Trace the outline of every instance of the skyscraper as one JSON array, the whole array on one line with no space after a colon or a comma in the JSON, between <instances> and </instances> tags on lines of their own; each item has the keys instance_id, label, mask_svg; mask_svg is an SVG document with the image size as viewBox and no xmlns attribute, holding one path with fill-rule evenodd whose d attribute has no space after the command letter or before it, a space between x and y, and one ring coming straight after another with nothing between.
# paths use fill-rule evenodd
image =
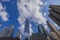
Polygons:
<instances>
[{"instance_id":1,"label":"skyscraper","mask_svg":"<svg viewBox=\"0 0 60 40\"><path fill-rule=\"evenodd\" d=\"M18 31L16 36L15 39L16 40L21 40L20 37L20 31Z\"/></svg>"},{"instance_id":2,"label":"skyscraper","mask_svg":"<svg viewBox=\"0 0 60 40\"><path fill-rule=\"evenodd\" d=\"M30 20L26 19L25 24L25 32L29 33L29 21Z\"/></svg>"},{"instance_id":3,"label":"skyscraper","mask_svg":"<svg viewBox=\"0 0 60 40\"><path fill-rule=\"evenodd\" d=\"M8 33L7 37L13 37L14 25L12 25L7 29L9 29L9 33Z\"/></svg>"},{"instance_id":4,"label":"skyscraper","mask_svg":"<svg viewBox=\"0 0 60 40\"><path fill-rule=\"evenodd\" d=\"M41 24L40 25L39 23L38 28L39 33L41 33L42 35L43 31Z\"/></svg>"},{"instance_id":5,"label":"skyscraper","mask_svg":"<svg viewBox=\"0 0 60 40\"><path fill-rule=\"evenodd\" d=\"M0 27L2 25L1 21L0 23Z\"/></svg>"},{"instance_id":6,"label":"skyscraper","mask_svg":"<svg viewBox=\"0 0 60 40\"><path fill-rule=\"evenodd\" d=\"M39 23L38 28L39 33L44 34L46 37L48 34L43 25L41 23L40 25Z\"/></svg>"},{"instance_id":7,"label":"skyscraper","mask_svg":"<svg viewBox=\"0 0 60 40\"><path fill-rule=\"evenodd\" d=\"M20 39L20 32L18 30L16 37Z\"/></svg>"},{"instance_id":8,"label":"skyscraper","mask_svg":"<svg viewBox=\"0 0 60 40\"><path fill-rule=\"evenodd\" d=\"M29 38L29 21L30 20L26 19L25 24L25 31L24 32L25 40L28 40Z\"/></svg>"},{"instance_id":9,"label":"skyscraper","mask_svg":"<svg viewBox=\"0 0 60 40\"><path fill-rule=\"evenodd\" d=\"M13 31L12 33L14 26L11 25L10 27L5 27L0 33L0 37L10 37L14 35L12 35Z\"/></svg>"},{"instance_id":10,"label":"skyscraper","mask_svg":"<svg viewBox=\"0 0 60 40\"><path fill-rule=\"evenodd\" d=\"M60 26L60 13L59 9L60 11L60 6L58 5L50 5L49 8L50 8L49 13L50 13L49 16L56 24Z\"/></svg>"},{"instance_id":11,"label":"skyscraper","mask_svg":"<svg viewBox=\"0 0 60 40\"><path fill-rule=\"evenodd\" d=\"M30 38L30 40L48 40L46 36L43 34L37 33L36 33L32 34L32 36Z\"/></svg>"},{"instance_id":12,"label":"skyscraper","mask_svg":"<svg viewBox=\"0 0 60 40\"><path fill-rule=\"evenodd\" d=\"M54 38L52 39L56 39L59 40L60 38L60 31L57 30L54 25L53 25L49 22L47 22L48 25L52 31L51 30L50 35Z\"/></svg>"}]
</instances>

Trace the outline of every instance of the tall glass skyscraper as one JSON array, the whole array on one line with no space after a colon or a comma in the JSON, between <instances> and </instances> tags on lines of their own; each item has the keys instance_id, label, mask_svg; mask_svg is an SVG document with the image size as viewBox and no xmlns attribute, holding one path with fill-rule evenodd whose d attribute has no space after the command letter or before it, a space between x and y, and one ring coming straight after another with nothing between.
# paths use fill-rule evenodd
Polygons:
<instances>
[{"instance_id":1,"label":"tall glass skyscraper","mask_svg":"<svg viewBox=\"0 0 60 40\"><path fill-rule=\"evenodd\" d=\"M25 40L28 40L29 38L29 21L30 20L26 19L25 24L25 31L24 29Z\"/></svg>"}]
</instances>

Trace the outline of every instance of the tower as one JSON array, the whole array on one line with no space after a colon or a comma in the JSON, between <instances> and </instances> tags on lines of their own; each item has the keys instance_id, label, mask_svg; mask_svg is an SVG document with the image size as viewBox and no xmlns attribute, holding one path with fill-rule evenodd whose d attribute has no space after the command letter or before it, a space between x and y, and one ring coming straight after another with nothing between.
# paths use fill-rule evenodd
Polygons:
<instances>
[{"instance_id":1,"label":"tower","mask_svg":"<svg viewBox=\"0 0 60 40\"><path fill-rule=\"evenodd\" d=\"M13 31L12 33L14 26L11 25L10 27L5 27L0 33L0 37L12 37L13 35L12 36Z\"/></svg>"},{"instance_id":2,"label":"tower","mask_svg":"<svg viewBox=\"0 0 60 40\"><path fill-rule=\"evenodd\" d=\"M2 25L1 21L0 23L0 27Z\"/></svg>"},{"instance_id":3,"label":"tower","mask_svg":"<svg viewBox=\"0 0 60 40\"><path fill-rule=\"evenodd\" d=\"M20 40L20 31L18 31L16 36L15 39L16 40Z\"/></svg>"},{"instance_id":4,"label":"tower","mask_svg":"<svg viewBox=\"0 0 60 40\"><path fill-rule=\"evenodd\" d=\"M25 27L24 34L25 40L28 40L29 38L29 20L27 18L25 22Z\"/></svg>"},{"instance_id":5,"label":"tower","mask_svg":"<svg viewBox=\"0 0 60 40\"><path fill-rule=\"evenodd\" d=\"M42 24L40 24L39 23L38 28L39 33L44 34L46 37L48 33L47 32Z\"/></svg>"},{"instance_id":6,"label":"tower","mask_svg":"<svg viewBox=\"0 0 60 40\"><path fill-rule=\"evenodd\" d=\"M7 37L13 37L14 25L12 25L7 29L9 29L9 33L8 33Z\"/></svg>"}]
</instances>

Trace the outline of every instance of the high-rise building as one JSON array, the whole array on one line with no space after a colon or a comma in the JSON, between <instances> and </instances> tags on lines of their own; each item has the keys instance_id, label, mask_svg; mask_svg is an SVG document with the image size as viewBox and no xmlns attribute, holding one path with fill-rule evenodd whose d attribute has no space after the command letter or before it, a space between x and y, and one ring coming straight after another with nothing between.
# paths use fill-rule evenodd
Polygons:
<instances>
[{"instance_id":1,"label":"high-rise building","mask_svg":"<svg viewBox=\"0 0 60 40\"><path fill-rule=\"evenodd\" d=\"M30 20L26 19L25 24L24 36L25 38L23 39L27 40L26 39L28 40L29 38L29 21Z\"/></svg>"},{"instance_id":2,"label":"high-rise building","mask_svg":"<svg viewBox=\"0 0 60 40\"><path fill-rule=\"evenodd\" d=\"M43 34L43 30L41 24L40 25L39 23L38 28L39 33Z\"/></svg>"},{"instance_id":3,"label":"high-rise building","mask_svg":"<svg viewBox=\"0 0 60 40\"><path fill-rule=\"evenodd\" d=\"M9 33L8 33L7 37L13 37L14 25L12 25L7 29L9 29Z\"/></svg>"},{"instance_id":4,"label":"high-rise building","mask_svg":"<svg viewBox=\"0 0 60 40\"><path fill-rule=\"evenodd\" d=\"M20 32L18 30L16 37L20 39Z\"/></svg>"},{"instance_id":5,"label":"high-rise building","mask_svg":"<svg viewBox=\"0 0 60 40\"><path fill-rule=\"evenodd\" d=\"M60 5L50 5L49 8L60 14L60 10L59 12L60 8Z\"/></svg>"},{"instance_id":6,"label":"high-rise building","mask_svg":"<svg viewBox=\"0 0 60 40\"><path fill-rule=\"evenodd\" d=\"M48 40L46 36L43 34L37 33L36 33L32 34L32 36L30 38L30 40Z\"/></svg>"},{"instance_id":7,"label":"high-rise building","mask_svg":"<svg viewBox=\"0 0 60 40\"><path fill-rule=\"evenodd\" d=\"M49 14L49 16L54 22L60 26L60 21L51 14Z\"/></svg>"},{"instance_id":8,"label":"high-rise building","mask_svg":"<svg viewBox=\"0 0 60 40\"><path fill-rule=\"evenodd\" d=\"M13 31L12 33L13 29L14 26L11 25L10 27L5 27L0 33L0 37L10 37L14 35L12 35Z\"/></svg>"},{"instance_id":9,"label":"high-rise building","mask_svg":"<svg viewBox=\"0 0 60 40\"><path fill-rule=\"evenodd\" d=\"M56 24L60 26L60 13L59 9L60 11L60 6L58 5L50 5L49 8L50 8L49 13L50 13L49 16ZM60 40L60 31L56 29L55 25L51 24L48 20L47 23L48 25L52 31L50 32L50 36L51 35L53 39L58 40ZM58 28L59 28L59 27L58 26Z\"/></svg>"},{"instance_id":10,"label":"high-rise building","mask_svg":"<svg viewBox=\"0 0 60 40\"><path fill-rule=\"evenodd\" d=\"M1 21L0 23L0 27L2 25Z\"/></svg>"},{"instance_id":11,"label":"high-rise building","mask_svg":"<svg viewBox=\"0 0 60 40\"><path fill-rule=\"evenodd\" d=\"M58 20L60 20L60 16L59 13L51 9L49 11L52 16L53 16Z\"/></svg>"},{"instance_id":12,"label":"high-rise building","mask_svg":"<svg viewBox=\"0 0 60 40\"><path fill-rule=\"evenodd\" d=\"M50 8L49 13L50 13L49 16L54 22L60 26L60 13L59 9L60 11L60 6L58 5L50 5L49 8Z\"/></svg>"},{"instance_id":13,"label":"high-rise building","mask_svg":"<svg viewBox=\"0 0 60 40\"><path fill-rule=\"evenodd\" d=\"M34 33L30 36L30 40L49 40L50 39L48 35L48 34L44 28L45 27L41 24L40 23L37 27L38 29L38 33Z\"/></svg>"},{"instance_id":14,"label":"high-rise building","mask_svg":"<svg viewBox=\"0 0 60 40\"><path fill-rule=\"evenodd\" d=\"M18 31L16 36L15 39L16 40L21 40L20 37L20 31Z\"/></svg>"},{"instance_id":15,"label":"high-rise building","mask_svg":"<svg viewBox=\"0 0 60 40\"><path fill-rule=\"evenodd\" d=\"M54 25L53 25L49 22L47 22L47 23L51 30L50 35L51 35L53 39L55 39L59 40L60 38L60 31L57 30Z\"/></svg>"},{"instance_id":16,"label":"high-rise building","mask_svg":"<svg viewBox=\"0 0 60 40\"><path fill-rule=\"evenodd\" d=\"M38 30L40 34L44 34L46 37L48 34L43 25L41 24L38 25Z\"/></svg>"},{"instance_id":17,"label":"high-rise building","mask_svg":"<svg viewBox=\"0 0 60 40\"><path fill-rule=\"evenodd\" d=\"M25 24L25 32L29 33L29 21L30 20L26 19Z\"/></svg>"}]
</instances>

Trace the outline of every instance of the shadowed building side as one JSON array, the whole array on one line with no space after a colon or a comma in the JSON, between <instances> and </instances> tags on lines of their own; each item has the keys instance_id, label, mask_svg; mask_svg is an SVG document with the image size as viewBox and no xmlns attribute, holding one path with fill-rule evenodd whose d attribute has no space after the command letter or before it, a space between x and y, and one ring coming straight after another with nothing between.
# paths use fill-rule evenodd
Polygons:
<instances>
[{"instance_id":1,"label":"shadowed building side","mask_svg":"<svg viewBox=\"0 0 60 40\"><path fill-rule=\"evenodd\" d=\"M59 14L55 11L51 9L50 8L49 13L55 17L56 19L60 20L60 14Z\"/></svg>"},{"instance_id":2,"label":"shadowed building side","mask_svg":"<svg viewBox=\"0 0 60 40\"><path fill-rule=\"evenodd\" d=\"M60 21L53 16L54 15L49 14L49 16L54 22L60 26Z\"/></svg>"},{"instance_id":3,"label":"shadowed building side","mask_svg":"<svg viewBox=\"0 0 60 40\"><path fill-rule=\"evenodd\" d=\"M50 8L49 11L50 14L48 15L53 21L54 22L59 26L60 26L60 13L59 9L60 11L60 6L58 5L50 5L49 8ZM59 30L55 28L55 25L48 21L47 20L47 24L51 30L49 36L50 34L51 39L54 40L60 40L60 31Z\"/></svg>"},{"instance_id":4,"label":"shadowed building side","mask_svg":"<svg viewBox=\"0 0 60 40\"><path fill-rule=\"evenodd\" d=\"M58 5L50 5L49 8L60 14L60 6Z\"/></svg>"},{"instance_id":5,"label":"shadowed building side","mask_svg":"<svg viewBox=\"0 0 60 40\"><path fill-rule=\"evenodd\" d=\"M49 14L50 12L49 16L54 22L60 26L60 5L51 5L49 6L50 10L49 8Z\"/></svg>"},{"instance_id":6,"label":"shadowed building side","mask_svg":"<svg viewBox=\"0 0 60 40\"><path fill-rule=\"evenodd\" d=\"M49 22L47 22L48 25L52 31L50 32L50 36L51 35L53 39L59 40L60 38L60 31L57 30L54 25L53 25Z\"/></svg>"}]
</instances>

